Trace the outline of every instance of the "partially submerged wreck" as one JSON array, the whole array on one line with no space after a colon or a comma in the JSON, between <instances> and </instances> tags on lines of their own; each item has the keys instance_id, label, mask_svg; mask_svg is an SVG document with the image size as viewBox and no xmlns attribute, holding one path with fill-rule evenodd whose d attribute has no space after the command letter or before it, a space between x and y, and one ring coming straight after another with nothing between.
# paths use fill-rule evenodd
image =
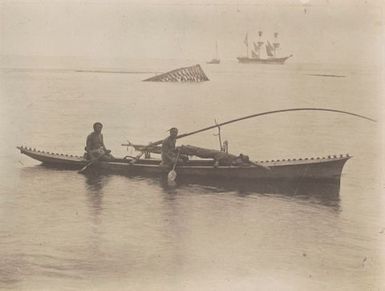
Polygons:
<instances>
[{"instance_id":1,"label":"partially submerged wreck","mask_svg":"<svg viewBox=\"0 0 385 291\"><path fill-rule=\"evenodd\" d=\"M208 77L206 75L199 64L193 66L176 69L156 76L144 80L142 81L164 82L198 82L209 81Z\"/></svg>"}]
</instances>

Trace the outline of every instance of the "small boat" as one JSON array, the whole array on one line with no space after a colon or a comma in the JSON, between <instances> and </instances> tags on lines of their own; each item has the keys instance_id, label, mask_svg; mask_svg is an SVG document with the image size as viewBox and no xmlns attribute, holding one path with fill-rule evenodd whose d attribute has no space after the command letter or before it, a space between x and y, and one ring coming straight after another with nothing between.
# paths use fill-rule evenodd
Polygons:
<instances>
[{"instance_id":1,"label":"small boat","mask_svg":"<svg viewBox=\"0 0 385 291\"><path fill-rule=\"evenodd\" d=\"M258 31L259 39L257 43L253 42L253 47L251 50L251 55L249 58L249 46L248 33L243 41L246 47L246 56L241 57L237 57L238 63L245 63L266 64L284 64L287 60L294 55L290 55L285 57L277 57L277 51L281 44L277 41L278 33L274 33L275 40L272 45L267 39L266 43L260 39L262 38L263 31ZM266 52L266 57L262 57L262 50L260 50L265 44Z\"/></svg>"},{"instance_id":2,"label":"small boat","mask_svg":"<svg viewBox=\"0 0 385 291\"><path fill-rule=\"evenodd\" d=\"M218 56L218 44L216 41L216 51L215 58L214 58L211 60L206 63L208 64L220 64L220 60Z\"/></svg>"},{"instance_id":3,"label":"small boat","mask_svg":"<svg viewBox=\"0 0 385 291\"><path fill-rule=\"evenodd\" d=\"M213 59L207 62L207 64L220 64L220 60L215 58L213 58Z\"/></svg>"},{"instance_id":4,"label":"small boat","mask_svg":"<svg viewBox=\"0 0 385 291\"><path fill-rule=\"evenodd\" d=\"M178 179L191 177L195 178L200 177L227 180L227 179L246 180L271 179L292 180L339 180L345 163L351 156L347 154L345 155L336 155L325 157L258 161L252 164L239 166L229 165L230 166L217 165L213 159L191 159L182 164L178 164L175 169L178 174ZM98 161L89 167L95 169L111 174L149 176L165 176L170 170L170 168L161 164L161 159L156 159L148 158L136 160L128 156L124 158L119 158L109 161ZM47 152L34 149L23 146L18 147L21 153L41 162L45 165L57 168L79 170L91 162L80 156L69 155Z\"/></svg>"}]
</instances>

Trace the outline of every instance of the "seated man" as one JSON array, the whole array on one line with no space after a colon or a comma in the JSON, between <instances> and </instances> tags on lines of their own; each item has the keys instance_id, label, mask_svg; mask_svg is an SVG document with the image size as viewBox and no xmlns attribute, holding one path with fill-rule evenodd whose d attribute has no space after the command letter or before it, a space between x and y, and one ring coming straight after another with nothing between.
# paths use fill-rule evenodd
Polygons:
<instances>
[{"instance_id":1,"label":"seated man","mask_svg":"<svg viewBox=\"0 0 385 291\"><path fill-rule=\"evenodd\" d=\"M172 166L176 163L178 158L178 162L183 162L189 159L187 156L182 154L178 155L178 151L175 146L176 142L176 138L178 134L178 129L174 127L169 130L170 134L163 142L162 144L161 151L162 165Z\"/></svg>"},{"instance_id":2,"label":"seated man","mask_svg":"<svg viewBox=\"0 0 385 291\"><path fill-rule=\"evenodd\" d=\"M93 126L94 131L88 135L86 142L86 144L85 151L86 149L85 157L86 159L91 160L97 159L104 160L110 160L114 158L110 153L111 153L111 151L106 149L105 144L104 146L103 136L101 133L103 126L100 122L95 122Z\"/></svg>"}]
</instances>

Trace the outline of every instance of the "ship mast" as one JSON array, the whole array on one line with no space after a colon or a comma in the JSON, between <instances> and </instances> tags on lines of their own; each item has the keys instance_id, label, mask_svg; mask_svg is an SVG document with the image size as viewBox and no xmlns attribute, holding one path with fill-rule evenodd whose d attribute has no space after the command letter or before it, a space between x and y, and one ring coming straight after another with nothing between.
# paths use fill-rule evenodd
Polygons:
<instances>
[{"instance_id":1,"label":"ship mast","mask_svg":"<svg viewBox=\"0 0 385 291\"><path fill-rule=\"evenodd\" d=\"M262 31L258 31L259 40L258 41L258 50L257 54L258 52L258 57L260 57L260 50L263 44L263 40L262 42L261 38L263 34L263 33Z\"/></svg>"},{"instance_id":2,"label":"ship mast","mask_svg":"<svg viewBox=\"0 0 385 291\"><path fill-rule=\"evenodd\" d=\"M244 44L246 45L246 53L247 59L249 57L248 50L249 52L248 45L248 34L247 32L244 40Z\"/></svg>"},{"instance_id":3,"label":"ship mast","mask_svg":"<svg viewBox=\"0 0 385 291\"><path fill-rule=\"evenodd\" d=\"M280 45L280 44L277 39L278 35L278 34L276 31L274 34L274 42L273 44L274 48L273 53L274 51L274 57L276 56L276 52Z\"/></svg>"},{"instance_id":4,"label":"ship mast","mask_svg":"<svg viewBox=\"0 0 385 291\"><path fill-rule=\"evenodd\" d=\"M215 58L218 59L218 41L216 41L216 53Z\"/></svg>"}]
</instances>

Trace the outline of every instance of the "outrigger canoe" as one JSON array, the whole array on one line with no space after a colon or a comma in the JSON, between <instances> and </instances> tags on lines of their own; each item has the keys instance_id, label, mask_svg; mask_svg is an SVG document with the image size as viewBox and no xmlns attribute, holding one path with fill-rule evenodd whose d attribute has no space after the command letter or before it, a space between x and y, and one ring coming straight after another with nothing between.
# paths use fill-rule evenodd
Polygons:
<instances>
[{"instance_id":1,"label":"outrigger canoe","mask_svg":"<svg viewBox=\"0 0 385 291\"><path fill-rule=\"evenodd\" d=\"M344 165L351 156L348 154L344 155L336 155L325 157L290 159L261 161L257 161L255 165L239 166L216 166L214 160L207 159L191 160L175 167L178 174L178 178L199 177L219 179L246 179L250 180L267 179L291 179L296 180L300 179L329 180L339 180L341 176ZM135 160L131 158L120 158L109 161L100 161L92 165L90 168L113 174L147 176L160 176L167 175L171 168L160 165L162 160L150 158ZM18 147L21 153L41 162L45 165L57 168L70 169L77 170L81 169L90 162L83 157L72 155L68 155L42 151L22 146ZM264 167L258 166L257 164L263 165Z\"/></svg>"}]
</instances>

